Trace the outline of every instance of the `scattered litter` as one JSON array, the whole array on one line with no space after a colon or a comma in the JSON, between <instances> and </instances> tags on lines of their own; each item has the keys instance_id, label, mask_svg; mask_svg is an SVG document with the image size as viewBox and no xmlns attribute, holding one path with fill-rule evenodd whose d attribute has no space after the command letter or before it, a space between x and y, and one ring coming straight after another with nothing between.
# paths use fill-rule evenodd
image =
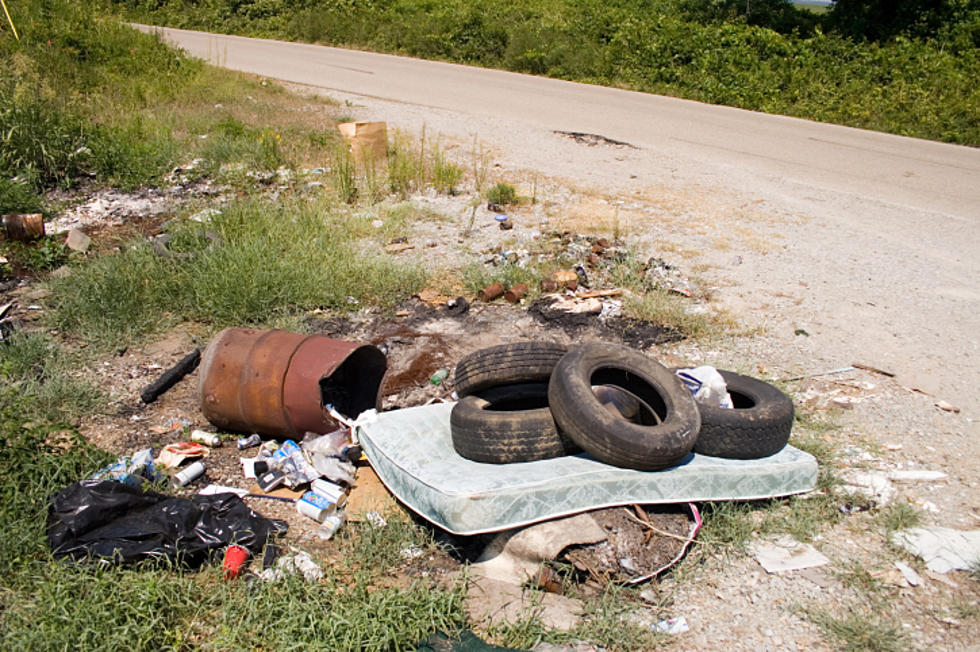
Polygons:
<instances>
[{"instance_id":1,"label":"scattered litter","mask_svg":"<svg viewBox=\"0 0 980 652\"><path fill-rule=\"evenodd\" d=\"M348 145L348 150L351 154L354 161L358 164L370 163L376 166L384 164L387 159L387 127L385 122L371 122L362 121L341 123L336 126L338 130L346 140Z\"/></svg>"},{"instance_id":2,"label":"scattered litter","mask_svg":"<svg viewBox=\"0 0 980 652\"><path fill-rule=\"evenodd\" d=\"M173 476L172 482L175 487L184 487L202 476L206 469L203 462L199 461L190 465Z\"/></svg>"},{"instance_id":3,"label":"scattered litter","mask_svg":"<svg viewBox=\"0 0 980 652\"><path fill-rule=\"evenodd\" d=\"M830 560L810 545L801 543L788 535L783 535L772 541L753 541L749 546L749 552L766 571L771 574L795 570L800 570L828 564Z\"/></svg>"},{"instance_id":4,"label":"scattered litter","mask_svg":"<svg viewBox=\"0 0 980 652\"><path fill-rule=\"evenodd\" d=\"M161 478L160 474L155 470L152 449L144 449L130 456L122 456L112 464L96 472L90 479L95 481L114 480L135 487L139 487L145 482L155 482Z\"/></svg>"},{"instance_id":5,"label":"scattered litter","mask_svg":"<svg viewBox=\"0 0 980 652\"><path fill-rule=\"evenodd\" d=\"M261 445L261 437L257 433L246 437L241 437L236 440L236 445L239 450L244 450Z\"/></svg>"},{"instance_id":6,"label":"scattered litter","mask_svg":"<svg viewBox=\"0 0 980 652\"><path fill-rule=\"evenodd\" d=\"M544 626L550 629L570 630L579 625L583 604L578 600L550 592L528 592L518 585L478 576L473 578L468 587L465 606L469 621L481 627L500 622L518 623L526 621L528 614L533 612Z\"/></svg>"},{"instance_id":7,"label":"scattered litter","mask_svg":"<svg viewBox=\"0 0 980 652\"><path fill-rule=\"evenodd\" d=\"M415 245L405 242L396 242L387 244L382 248L387 252L390 253L398 253L415 248Z\"/></svg>"},{"instance_id":8,"label":"scattered litter","mask_svg":"<svg viewBox=\"0 0 980 652\"><path fill-rule=\"evenodd\" d=\"M520 284L513 286L505 293L504 297L507 302L514 304L518 303L522 299L524 298L528 291L528 286L525 284Z\"/></svg>"},{"instance_id":9,"label":"scattered litter","mask_svg":"<svg viewBox=\"0 0 980 652\"><path fill-rule=\"evenodd\" d=\"M685 617L681 617L665 619L660 621L653 626L653 631L664 633L670 635L676 635L688 632L690 629Z\"/></svg>"},{"instance_id":10,"label":"scattered litter","mask_svg":"<svg viewBox=\"0 0 980 652\"><path fill-rule=\"evenodd\" d=\"M951 404L944 400L940 400L935 403L935 406L944 411L955 413L960 413L960 408Z\"/></svg>"},{"instance_id":11,"label":"scattered litter","mask_svg":"<svg viewBox=\"0 0 980 652\"><path fill-rule=\"evenodd\" d=\"M215 433L208 432L203 430L196 429L191 432L190 439L192 441L201 443L209 447L214 448L221 446L221 437Z\"/></svg>"},{"instance_id":12,"label":"scattered litter","mask_svg":"<svg viewBox=\"0 0 980 652\"><path fill-rule=\"evenodd\" d=\"M503 295L504 291L503 284L496 282L479 291L477 296L479 300L486 302L492 301Z\"/></svg>"},{"instance_id":13,"label":"scattered litter","mask_svg":"<svg viewBox=\"0 0 980 652\"><path fill-rule=\"evenodd\" d=\"M466 313L469 309L469 302L464 297L460 296L449 300L446 304L446 313L455 316L459 316Z\"/></svg>"},{"instance_id":14,"label":"scattered litter","mask_svg":"<svg viewBox=\"0 0 980 652\"><path fill-rule=\"evenodd\" d=\"M925 528L921 527L892 533L891 541L924 561L928 569L937 573L946 573L952 570L968 570L980 563L980 530L964 531L940 527Z\"/></svg>"},{"instance_id":15,"label":"scattered litter","mask_svg":"<svg viewBox=\"0 0 980 652\"><path fill-rule=\"evenodd\" d=\"M412 545L405 548L400 551L400 555L403 559L407 560L416 559L424 555L424 550L418 546Z\"/></svg>"},{"instance_id":16,"label":"scattered litter","mask_svg":"<svg viewBox=\"0 0 980 652\"><path fill-rule=\"evenodd\" d=\"M181 417L179 418L171 418L161 426L154 426L150 428L151 432L158 434L162 434L182 430L193 425L193 420Z\"/></svg>"},{"instance_id":17,"label":"scattered litter","mask_svg":"<svg viewBox=\"0 0 980 652\"><path fill-rule=\"evenodd\" d=\"M907 583L911 586L918 586L922 584L922 578L917 572L905 563L900 561L896 561L895 566L900 572Z\"/></svg>"},{"instance_id":18,"label":"scattered litter","mask_svg":"<svg viewBox=\"0 0 980 652\"><path fill-rule=\"evenodd\" d=\"M373 511L365 514L364 516L367 521L373 526L377 528L387 527L388 522L379 512Z\"/></svg>"},{"instance_id":19,"label":"scattered litter","mask_svg":"<svg viewBox=\"0 0 980 652\"><path fill-rule=\"evenodd\" d=\"M238 545L231 545L226 548L222 566L225 579L236 579L250 556L248 549Z\"/></svg>"},{"instance_id":20,"label":"scattered litter","mask_svg":"<svg viewBox=\"0 0 980 652\"><path fill-rule=\"evenodd\" d=\"M317 563L313 561L310 555L303 551L295 551L290 554L282 556L277 560L274 568L268 568L257 574L262 580L273 582L279 581L289 574L301 574L307 582L319 581L323 576L323 571Z\"/></svg>"},{"instance_id":21,"label":"scattered litter","mask_svg":"<svg viewBox=\"0 0 980 652\"><path fill-rule=\"evenodd\" d=\"M175 468L179 466L189 459L200 457L205 457L209 455L209 449L205 446L199 443L193 442L179 442L166 445L158 456L156 461L157 465L167 468Z\"/></svg>"},{"instance_id":22,"label":"scattered litter","mask_svg":"<svg viewBox=\"0 0 980 652\"><path fill-rule=\"evenodd\" d=\"M142 390L140 396L143 403L148 404L153 402L172 387L184 377L196 369L201 359L201 351L196 348L165 372L154 382Z\"/></svg>"},{"instance_id":23,"label":"scattered litter","mask_svg":"<svg viewBox=\"0 0 980 652\"><path fill-rule=\"evenodd\" d=\"M328 540L334 536L340 529L343 525L346 519L346 515L342 510L328 515L317 529L316 533L318 537L324 540Z\"/></svg>"},{"instance_id":24,"label":"scattered litter","mask_svg":"<svg viewBox=\"0 0 980 652\"><path fill-rule=\"evenodd\" d=\"M441 385L444 380L448 377L449 372L449 368L440 368L434 372L430 378L430 384L437 386Z\"/></svg>"},{"instance_id":25,"label":"scattered litter","mask_svg":"<svg viewBox=\"0 0 980 652\"><path fill-rule=\"evenodd\" d=\"M198 491L198 495L214 495L224 493L231 493L243 498L248 494L247 490L235 487L211 484Z\"/></svg>"},{"instance_id":26,"label":"scattered litter","mask_svg":"<svg viewBox=\"0 0 980 652\"><path fill-rule=\"evenodd\" d=\"M296 503L297 511L302 514L322 524L327 517L332 515L337 512L338 507L336 498L322 495L313 491L307 491L303 495Z\"/></svg>"}]
</instances>

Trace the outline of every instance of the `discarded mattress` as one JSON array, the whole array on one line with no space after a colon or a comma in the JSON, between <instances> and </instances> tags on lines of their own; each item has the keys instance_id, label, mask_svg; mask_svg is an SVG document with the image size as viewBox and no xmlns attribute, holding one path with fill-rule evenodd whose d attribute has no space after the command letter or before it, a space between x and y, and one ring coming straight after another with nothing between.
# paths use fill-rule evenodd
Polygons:
<instances>
[{"instance_id":1,"label":"discarded mattress","mask_svg":"<svg viewBox=\"0 0 980 652\"><path fill-rule=\"evenodd\" d=\"M768 458L745 460L715 458L691 453L677 466L660 471L646 472L613 467L584 454L529 462L499 465L470 461L456 454L451 442L450 415L454 403L445 403L361 416L356 426L361 446L380 479L398 499L427 520L455 534L470 535L503 530L594 509L636 503L645 504L760 499L812 491L817 481L817 462L812 456L791 446Z\"/></svg>"}]
</instances>

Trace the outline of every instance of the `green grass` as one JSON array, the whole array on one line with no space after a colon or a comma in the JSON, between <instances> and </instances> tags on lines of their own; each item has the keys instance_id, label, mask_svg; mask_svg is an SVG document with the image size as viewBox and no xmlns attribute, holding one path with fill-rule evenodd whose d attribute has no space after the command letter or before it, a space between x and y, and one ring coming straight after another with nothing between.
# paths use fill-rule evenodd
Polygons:
<instances>
[{"instance_id":1,"label":"green grass","mask_svg":"<svg viewBox=\"0 0 980 652\"><path fill-rule=\"evenodd\" d=\"M106 254L73 269L72 275L51 282L52 325L61 330L76 333L86 340L112 346L118 346L190 318L216 329L229 325L261 324L276 318L320 307L343 312L366 305L390 306L424 286L425 274L417 265L395 263L382 254L365 252L360 240L372 232L368 219L353 217L327 197L313 200L288 200L272 203L258 198L229 205L204 226L188 220L174 227L173 247L188 258L162 258L146 243L136 243L119 252ZM202 228L219 236L215 242L202 236Z\"/></svg>"},{"instance_id":2,"label":"green grass","mask_svg":"<svg viewBox=\"0 0 980 652\"><path fill-rule=\"evenodd\" d=\"M797 410L790 444L815 456L818 466L818 476L815 490L807 494L763 501L706 503L703 507L704 525L698 539L715 546L738 550L743 549L754 536L763 535L789 534L803 542L811 541L827 527L841 521L843 517L838 508L840 501L834 490L840 483L837 473L837 451L820 435L833 430L835 424L816 418L813 413Z\"/></svg>"},{"instance_id":3,"label":"green grass","mask_svg":"<svg viewBox=\"0 0 980 652\"><path fill-rule=\"evenodd\" d=\"M893 532L914 528L922 525L922 516L921 512L907 502L901 501L888 504L887 508L880 512L879 519L885 532L886 536L890 536Z\"/></svg>"},{"instance_id":4,"label":"green grass","mask_svg":"<svg viewBox=\"0 0 980 652\"><path fill-rule=\"evenodd\" d=\"M541 643L566 644L578 641L588 641L601 642L602 647L612 652L654 649L663 646L668 636L643 627L629 618L638 611L645 611L648 607L635 595L638 590L610 584L597 596L585 600L581 620L577 627L567 631L549 629L542 624L533 606L524 617L510 623L497 621L487 629L487 637L496 644L515 649L530 649Z\"/></svg>"},{"instance_id":5,"label":"green grass","mask_svg":"<svg viewBox=\"0 0 980 652\"><path fill-rule=\"evenodd\" d=\"M805 610L803 614L839 645L840 649L848 651L887 652L896 652L909 649L910 642L899 624L893 622L888 618L886 610L857 606L842 613L833 612L822 608L813 608Z\"/></svg>"}]
</instances>

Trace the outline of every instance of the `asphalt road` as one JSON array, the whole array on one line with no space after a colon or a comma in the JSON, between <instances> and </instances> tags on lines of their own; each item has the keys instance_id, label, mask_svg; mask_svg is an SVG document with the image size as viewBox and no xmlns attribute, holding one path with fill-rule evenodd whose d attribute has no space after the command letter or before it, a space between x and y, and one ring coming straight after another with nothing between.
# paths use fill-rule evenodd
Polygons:
<instances>
[{"instance_id":1,"label":"asphalt road","mask_svg":"<svg viewBox=\"0 0 980 652\"><path fill-rule=\"evenodd\" d=\"M640 93L500 71L366 52L165 28L165 36L190 53L228 68L311 86L537 126L549 129L595 133L649 150L669 150L694 159L708 159L765 175L778 175L788 179L976 221L980 215L980 150Z\"/></svg>"},{"instance_id":2,"label":"asphalt road","mask_svg":"<svg viewBox=\"0 0 980 652\"><path fill-rule=\"evenodd\" d=\"M401 126L409 122L464 139L474 133L496 145L508 163L561 178L637 194L644 188L695 187L698 193L744 198L744 204L760 203L781 220L768 235L784 238L781 250L753 256L745 249L745 264L718 272L731 281L733 307L759 315L766 326L787 335L785 346L800 348L792 325L805 321L816 366L831 368L859 360L897 371L904 384L925 389L958 403L975 416L980 398L980 339L980 150L628 91L458 65L319 46L165 29L163 35L187 51L221 66L322 89L339 98L354 98L360 120L365 112ZM553 134L555 130L593 133L634 145L635 150L578 146ZM724 250L714 252L714 262L733 257Z\"/></svg>"}]
</instances>

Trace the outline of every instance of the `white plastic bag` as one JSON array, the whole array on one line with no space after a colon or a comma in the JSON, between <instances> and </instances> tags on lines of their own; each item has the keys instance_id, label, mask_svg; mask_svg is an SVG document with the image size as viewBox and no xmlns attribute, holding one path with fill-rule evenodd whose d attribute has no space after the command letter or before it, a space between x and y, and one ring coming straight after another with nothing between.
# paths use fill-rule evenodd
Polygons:
<instances>
[{"instance_id":1,"label":"white plastic bag","mask_svg":"<svg viewBox=\"0 0 980 652\"><path fill-rule=\"evenodd\" d=\"M697 401L706 404L730 409L734 407L724 379L715 367L706 365L694 368L682 369L677 370L676 373L681 379Z\"/></svg>"}]
</instances>

